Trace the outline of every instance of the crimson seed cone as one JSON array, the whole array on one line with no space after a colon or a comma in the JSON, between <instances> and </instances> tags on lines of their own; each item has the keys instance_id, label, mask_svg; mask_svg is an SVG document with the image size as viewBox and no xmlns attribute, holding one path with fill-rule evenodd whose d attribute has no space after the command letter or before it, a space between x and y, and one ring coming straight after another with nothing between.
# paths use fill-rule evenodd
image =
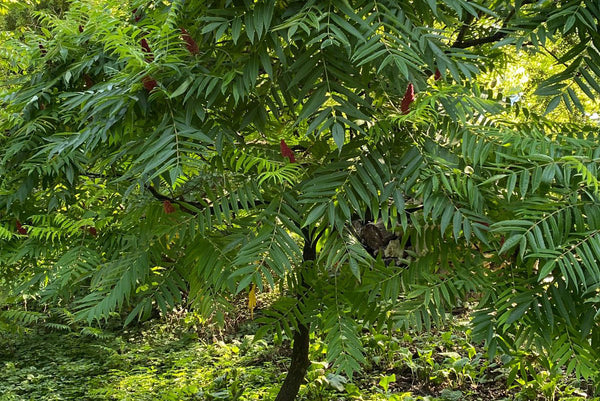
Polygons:
<instances>
[{"instance_id":1,"label":"crimson seed cone","mask_svg":"<svg viewBox=\"0 0 600 401\"><path fill-rule=\"evenodd\" d=\"M145 89L149 92L150 92L158 85L156 80L148 76L144 76L142 79L142 83Z\"/></svg>"},{"instance_id":2,"label":"crimson seed cone","mask_svg":"<svg viewBox=\"0 0 600 401\"><path fill-rule=\"evenodd\" d=\"M22 235L27 235L28 233L26 228L22 226L19 220L16 221L17 232Z\"/></svg>"},{"instance_id":3,"label":"crimson seed cone","mask_svg":"<svg viewBox=\"0 0 600 401\"><path fill-rule=\"evenodd\" d=\"M284 157L288 157L291 163L295 163L296 161L293 151L292 151L283 139L282 139L280 143L280 147L281 155Z\"/></svg>"},{"instance_id":4,"label":"crimson seed cone","mask_svg":"<svg viewBox=\"0 0 600 401\"><path fill-rule=\"evenodd\" d=\"M154 57L151 49L146 39L144 38L142 38L140 42L140 44L145 54L146 52L146 61L149 62L153 61L154 59Z\"/></svg>"},{"instance_id":5,"label":"crimson seed cone","mask_svg":"<svg viewBox=\"0 0 600 401\"><path fill-rule=\"evenodd\" d=\"M91 88L94 84L93 80L92 79L88 74L84 74L83 76L84 82L85 87L87 88Z\"/></svg>"},{"instance_id":6,"label":"crimson seed cone","mask_svg":"<svg viewBox=\"0 0 600 401\"><path fill-rule=\"evenodd\" d=\"M165 213L168 214L175 212L175 209L171 202L167 200L166 199L163 203L163 208Z\"/></svg>"},{"instance_id":7,"label":"crimson seed cone","mask_svg":"<svg viewBox=\"0 0 600 401\"><path fill-rule=\"evenodd\" d=\"M191 36L184 28L180 28L182 40L185 42L185 45L187 49L190 53L195 55L199 53L199 48L197 44Z\"/></svg>"},{"instance_id":8,"label":"crimson seed cone","mask_svg":"<svg viewBox=\"0 0 600 401\"><path fill-rule=\"evenodd\" d=\"M409 84L406 91L401 103L401 110L403 114L408 114L410 110L410 106L411 104L414 100L414 87L412 83L409 83Z\"/></svg>"},{"instance_id":9,"label":"crimson seed cone","mask_svg":"<svg viewBox=\"0 0 600 401\"><path fill-rule=\"evenodd\" d=\"M135 22L139 22L141 18L141 13L138 13L138 9L137 8L132 11L132 12Z\"/></svg>"}]
</instances>

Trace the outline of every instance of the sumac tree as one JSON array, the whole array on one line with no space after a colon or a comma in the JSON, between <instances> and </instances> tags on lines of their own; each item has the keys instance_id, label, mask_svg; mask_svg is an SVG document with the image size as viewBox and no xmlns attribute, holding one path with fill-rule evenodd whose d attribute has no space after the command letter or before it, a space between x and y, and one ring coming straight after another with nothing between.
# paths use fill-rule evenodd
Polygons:
<instances>
[{"instance_id":1,"label":"sumac tree","mask_svg":"<svg viewBox=\"0 0 600 401\"><path fill-rule=\"evenodd\" d=\"M470 292L479 294L473 330L486 343L491 355L535 346L541 361L587 377L594 376L600 337L597 322L600 276L600 210L598 206L598 128L583 118L583 96L594 97L599 90L600 64L596 29L600 12L595 1L347 1L108 1L74 0L64 16L38 15L43 29L13 36L1 46L6 68L22 72L3 89L0 146L0 284L7 291L34 296L43 302L66 304L81 320L100 321L116 310L129 312L125 322L145 318L156 308L166 313L184 300L206 315L221 320L236 295L276 289L279 298L258 314L260 336L270 331L293 338L291 366L277 400L294 400L308 365L309 334L315 331L326 338L328 359L347 376L359 369L364 356L359 334L363 328L383 330L440 323ZM508 45L543 54L557 48L558 72L541 83L538 92L550 113L559 106L576 121L562 124L511 101L486 81L485 75L505 67Z\"/></svg>"}]
</instances>

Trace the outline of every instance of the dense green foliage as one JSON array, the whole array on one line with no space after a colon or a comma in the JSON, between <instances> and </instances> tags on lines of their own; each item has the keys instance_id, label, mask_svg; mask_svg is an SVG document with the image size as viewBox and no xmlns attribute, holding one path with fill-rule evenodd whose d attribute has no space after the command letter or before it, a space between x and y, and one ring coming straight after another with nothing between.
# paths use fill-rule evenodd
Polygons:
<instances>
[{"instance_id":1,"label":"dense green foliage","mask_svg":"<svg viewBox=\"0 0 600 401\"><path fill-rule=\"evenodd\" d=\"M324 335L329 361L350 377L365 360L360 333L364 329L427 328L445 321L448 312L472 293L480 299L473 320L475 337L485 341L492 356L498 348L514 354L535 346L534 360L550 371L566 366L567 372L596 379L600 332L597 322L600 281L600 209L598 205L598 127L585 119L578 93L593 97L600 88L600 60L597 27L600 11L594 1L375 1L243 1L103 2L74 0L65 15L38 14L40 27L6 41L2 51L11 81L4 96L0 138L0 300L68 308L78 320L101 322L116 311L126 312L125 324L187 301L205 316L223 321L226 311L246 293L252 309L256 292L274 291L278 298L258 315L258 337L270 331L289 337L310 330ZM560 104L574 115L568 123L548 119L510 99L479 77L507 66L502 45L555 56L559 72L542 80L537 90L548 114ZM44 319L40 315L12 307L2 314L2 319ZM523 358L524 372L532 358Z\"/></svg>"}]
</instances>

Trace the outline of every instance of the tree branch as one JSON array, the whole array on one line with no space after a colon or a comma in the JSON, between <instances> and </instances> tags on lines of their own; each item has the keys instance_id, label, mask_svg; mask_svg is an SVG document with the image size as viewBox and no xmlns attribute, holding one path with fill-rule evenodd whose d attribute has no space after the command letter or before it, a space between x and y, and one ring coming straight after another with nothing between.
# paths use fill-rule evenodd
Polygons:
<instances>
[{"instance_id":1,"label":"tree branch","mask_svg":"<svg viewBox=\"0 0 600 401\"><path fill-rule=\"evenodd\" d=\"M180 201L162 194L155 189L153 185L147 185L146 188L152 195L155 199L162 201L168 201L179 205L182 211L195 216L199 214L195 212L182 205ZM197 202L189 201L185 201L196 208L201 209L205 207L205 206Z\"/></svg>"},{"instance_id":2,"label":"tree branch","mask_svg":"<svg viewBox=\"0 0 600 401\"><path fill-rule=\"evenodd\" d=\"M545 46L540 44L541 47L551 56L555 59L557 63L561 64L567 68L569 67L569 65L561 60L558 56L557 56Z\"/></svg>"},{"instance_id":3,"label":"tree branch","mask_svg":"<svg viewBox=\"0 0 600 401\"><path fill-rule=\"evenodd\" d=\"M184 201L161 194L155 187L151 185L147 185L146 188L152 195L155 198L160 201L168 201L175 204L179 205L182 211L183 211L196 217L199 213L189 209L184 205L186 204L190 205L197 209L202 210L207 208L211 210L211 215L214 206L210 205L206 205L199 202L189 201ZM262 205L265 203L262 201L254 199L254 205ZM237 202L238 209L243 210L245 209L241 202ZM234 212L231 213L234 215Z\"/></svg>"},{"instance_id":4,"label":"tree branch","mask_svg":"<svg viewBox=\"0 0 600 401\"><path fill-rule=\"evenodd\" d=\"M460 43L462 43L467 33L471 23L473 22L474 18L473 14L468 14L467 18L464 22L463 25L460 30L455 41L455 44Z\"/></svg>"},{"instance_id":5,"label":"tree branch","mask_svg":"<svg viewBox=\"0 0 600 401\"><path fill-rule=\"evenodd\" d=\"M507 36L509 32L506 29L510 20L515 14L516 9L512 9L508 14L504 20L501 28L498 29L498 31L491 35L479 38L469 39L471 40L464 40L460 37L460 33L452 47L462 49L488 43L492 43L500 40ZM463 38L466 34L466 31L462 36Z\"/></svg>"},{"instance_id":6,"label":"tree branch","mask_svg":"<svg viewBox=\"0 0 600 401\"><path fill-rule=\"evenodd\" d=\"M507 29L510 21L516 13L517 9L513 7L507 15L504 20L501 27L494 33L488 36L466 40L463 39L466 36L469 25L471 21L467 20L461 29L454 43L451 47L464 49L488 43L492 43L500 40L507 36L510 33ZM531 4L535 0L522 0L521 5Z\"/></svg>"}]
</instances>

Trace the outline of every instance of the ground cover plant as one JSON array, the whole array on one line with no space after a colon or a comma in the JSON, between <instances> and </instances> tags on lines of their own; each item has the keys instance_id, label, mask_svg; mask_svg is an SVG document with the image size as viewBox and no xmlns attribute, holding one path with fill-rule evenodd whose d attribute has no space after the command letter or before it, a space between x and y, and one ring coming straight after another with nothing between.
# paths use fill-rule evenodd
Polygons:
<instances>
[{"instance_id":1,"label":"ground cover plant","mask_svg":"<svg viewBox=\"0 0 600 401\"><path fill-rule=\"evenodd\" d=\"M24 4L1 6L16 18L4 19L1 51L3 80L0 121L0 302L4 324L41 323L63 330L78 321L97 329L118 314L126 326L187 305L209 321L224 324L233 307L244 305L256 320L254 338L288 339L290 364L276 401L294 400L312 365L310 351L316 340L323 341L328 370L338 381L351 379L370 362L365 347L371 338L401 329L433 330L471 299L473 340L484 344L492 361L498 352L516 359L508 378L535 376L539 367L553 378L563 374L594 382L598 380L600 261L600 216L597 166L600 154L595 97L600 89L599 8L595 1L412 0L240 1L117 1L76 0L30 10ZM271 294L273 299L255 311L260 294Z\"/></svg>"},{"instance_id":2,"label":"ground cover plant","mask_svg":"<svg viewBox=\"0 0 600 401\"><path fill-rule=\"evenodd\" d=\"M286 347L252 339L253 322L242 322L232 333L197 331L196 318L189 314L184 318L158 319L126 330L84 331L53 331L39 328L22 333L3 333L0 343L0 400L163 400L273 400L282 381L289 353ZM324 353L327 345L322 339L314 338L310 353L312 363L307 372L307 382L300 388L298 400L363 400L443 401L450 400L592 400L591 391L586 384L560 374L553 375L540 369L535 377L518 377L509 385L506 380L511 368L509 359L492 361L487 360L483 350L471 343L467 321L458 319L454 324L434 333L400 332L389 335L364 336L367 358L364 369L351 384L345 377L330 372Z\"/></svg>"}]
</instances>

